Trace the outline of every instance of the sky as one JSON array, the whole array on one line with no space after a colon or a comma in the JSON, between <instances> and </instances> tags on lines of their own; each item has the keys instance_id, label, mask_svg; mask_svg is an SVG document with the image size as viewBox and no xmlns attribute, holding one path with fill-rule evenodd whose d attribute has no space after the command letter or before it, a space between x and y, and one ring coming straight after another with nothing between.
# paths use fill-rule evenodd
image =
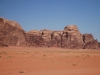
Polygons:
<instances>
[{"instance_id":1,"label":"sky","mask_svg":"<svg viewBox=\"0 0 100 75\"><path fill-rule=\"evenodd\" d=\"M100 42L100 0L0 0L0 17L6 18L6 19L15 21L19 23L22 27L23 29L27 31L32 30L39 30L43 29L56 30L63 30L65 26L73 24L77 25L77 26L82 34L86 33L93 34L94 38L99 40Z\"/></svg>"}]
</instances>

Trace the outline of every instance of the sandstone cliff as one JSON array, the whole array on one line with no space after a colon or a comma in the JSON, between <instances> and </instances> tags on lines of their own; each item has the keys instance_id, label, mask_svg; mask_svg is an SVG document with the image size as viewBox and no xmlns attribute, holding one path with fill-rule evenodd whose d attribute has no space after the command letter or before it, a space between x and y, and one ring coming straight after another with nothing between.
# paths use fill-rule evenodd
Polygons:
<instances>
[{"instance_id":1,"label":"sandstone cliff","mask_svg":"<svg viewBox=\"0 0 100 75\"><path fill-rule=\"evenodd\" d=\"M64 30L60 31L53 31L45 29L43 30L33 30L26 32L23 29L17 22L4 19L5 18L0 18L0 46L26 46L31 47L29 46L38 47L60 47L70 49L100 49L100 42L99 42L96 40L94 38L92 34L81 34L79 30L76 25L69 25L64 28Z\"/></svg>"},{"instance_id":2,"label":"sandstone cliff","mask_svg":"<svg viewBox=\"0 0 100 75\"><path fill-rule=\"evenodd\" d=\"M72 48L72 49L76 48L80 49L83 48L83 40L82 35L78 29L76 25L69 25L65 27L63 32L62 39L62 47L68 48Z\"/></svg>"},{"instance_id":3,"label":"sandstone cliff","mask_svg":"<svg viewBox=\"0 0 100 75\"><path fill-rule=\"evenodd\" d=\"M10 46L8 45L15 46L20 46L24 45L25 41L25 35L24 37L25 32L22 28L17 22L11 21L1 18L0 19L0 46Z\"/></svg>"}]
</instances>

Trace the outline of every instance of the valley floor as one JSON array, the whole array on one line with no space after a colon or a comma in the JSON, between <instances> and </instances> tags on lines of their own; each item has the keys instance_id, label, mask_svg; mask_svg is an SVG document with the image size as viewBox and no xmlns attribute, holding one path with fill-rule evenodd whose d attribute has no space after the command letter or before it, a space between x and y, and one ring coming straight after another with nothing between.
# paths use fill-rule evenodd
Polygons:
<instances>
[{"instance_id":1,"label":"valley floor","mask_svg":"<svg viewBox=\"0 0 100 75\"><path fill-rule=\"evenodd\" d=\"M42 48L26 47L8 47L6 48L0 48L0 75L100 75L100 50L73 50L57 48Z\"/></svg>"}]
</instances>

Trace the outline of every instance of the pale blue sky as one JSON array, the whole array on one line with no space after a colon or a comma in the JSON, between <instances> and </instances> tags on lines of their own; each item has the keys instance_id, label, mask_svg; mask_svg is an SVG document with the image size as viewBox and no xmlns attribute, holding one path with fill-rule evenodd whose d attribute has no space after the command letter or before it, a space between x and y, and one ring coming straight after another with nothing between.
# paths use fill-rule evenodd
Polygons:
<instances>
[{"instance_id":1,"label":"pale blue sky","mask_svg":"<svg viewBox=\"0 0 100 75\"><path fill-rule=\"evenodd\" d=\"M43 29L58 30L63 30L65 26L71 24L75 24L77 25L79 29L82 34L85 33L92 33L95 39L98 39L100 41L100 9L100 0L0 0L0 17L7 18L5 19L13 20L17 22L22 26L24 30L28 31L34 29L39 30Z\"/></svg>"}]
</instances>

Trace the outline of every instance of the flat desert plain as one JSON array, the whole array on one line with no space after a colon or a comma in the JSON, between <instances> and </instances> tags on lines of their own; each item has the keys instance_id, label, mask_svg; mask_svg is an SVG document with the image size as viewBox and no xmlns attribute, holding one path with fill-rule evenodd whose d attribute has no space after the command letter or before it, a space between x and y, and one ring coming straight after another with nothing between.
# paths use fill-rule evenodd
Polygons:
<instances>
[{"instance_id":1,"label":"flat desert plain","mask_svg":"<svg viewBox=\"0 0 100 75\"><path fill-rule=\"evenodd\" d=\"M55 48L42 48L26 47L9 47L5 48L0 48L0 75L100 75L100 50L80 50L82 49L74 50L67 49Z\"/></svg>"}]
</instances>

